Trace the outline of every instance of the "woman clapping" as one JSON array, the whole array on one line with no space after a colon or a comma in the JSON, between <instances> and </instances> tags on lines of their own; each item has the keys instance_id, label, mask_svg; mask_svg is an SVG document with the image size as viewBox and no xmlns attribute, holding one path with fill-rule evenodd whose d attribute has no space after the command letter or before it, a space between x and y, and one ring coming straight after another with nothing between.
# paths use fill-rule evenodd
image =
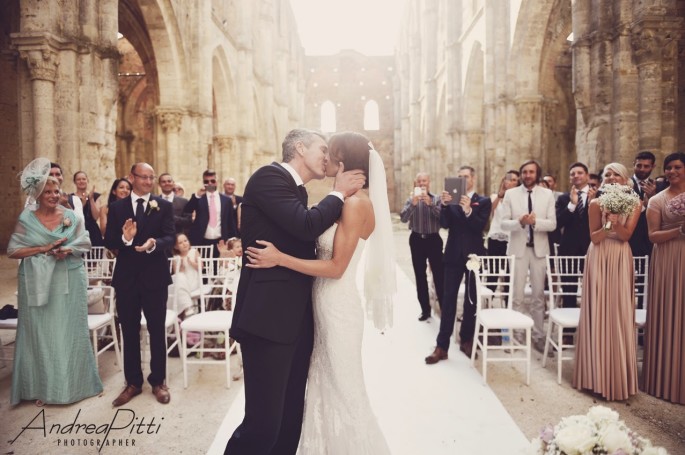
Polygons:
<instances>
[{"instance_id":1,"label":"woman clapping","mask_svg":"<svg viewBox=\"0 0 685 455\"><path fill-rule=\"evenodd\" d=\"M18 274L18 321L10 404L15 405L22 400L36 400L36 405L72 403L101 393L103 389L96 367L87 324L87 281L82 255L92 247L82 218L59 204L61 192L58 179L49 176L50 162L44 158L38 158L29 164L21 175L21 187L36 204L30 204L20 215L7 249L9 258L21 259Z\"/></svg>"}]
</instances>

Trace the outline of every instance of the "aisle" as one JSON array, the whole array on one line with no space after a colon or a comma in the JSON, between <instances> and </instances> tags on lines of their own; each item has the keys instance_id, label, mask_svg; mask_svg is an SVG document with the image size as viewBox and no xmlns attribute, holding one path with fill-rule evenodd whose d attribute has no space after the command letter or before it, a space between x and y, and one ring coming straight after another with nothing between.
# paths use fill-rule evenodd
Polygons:
<instances>
[{"instance_id":1,"label":"aisle","mask_svg":"<svg viewBox=\"0 0 685 455\"><path fill-rule=\"evenodd\" d=\"M423 360L433 349L440 319L434 318L427 323L419 323L416 318L419 312L412 281L397 267L398 297L396 301L394 327L383 335L367 323L363 348L364 368L368 392L374 409L393 453L398 455L428 454L433 455L448 454L489 455L495 453L518 453L529 443L489 387L483 385L481 375L469 365L469 361L458 349L457 344L450 347L450 359L428 367ZM241 392L233 403L222 423L208 454L221 454L229 437L242 419L245 397Z\"/></svg>"}]
</instances>

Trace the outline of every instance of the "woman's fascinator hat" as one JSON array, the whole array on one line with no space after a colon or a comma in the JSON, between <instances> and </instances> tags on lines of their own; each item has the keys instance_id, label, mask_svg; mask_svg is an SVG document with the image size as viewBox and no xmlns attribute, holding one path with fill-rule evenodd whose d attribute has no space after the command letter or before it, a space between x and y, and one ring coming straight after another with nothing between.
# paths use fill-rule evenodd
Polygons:
<instances>
[{"instance_id":1,"label":"woman's fascinator hat","mask_svg":"<svg viewBox=\"0 0 685 455\"><path fill-rule=\"evenodd\" d=\"M20 183L22 191L27 195L31 204L36 203L37 199L43 190L50 172L51 166L51 162L49 159L41 157L33 160L25 167L20 176Z\"/></svg>"}]
</instances>

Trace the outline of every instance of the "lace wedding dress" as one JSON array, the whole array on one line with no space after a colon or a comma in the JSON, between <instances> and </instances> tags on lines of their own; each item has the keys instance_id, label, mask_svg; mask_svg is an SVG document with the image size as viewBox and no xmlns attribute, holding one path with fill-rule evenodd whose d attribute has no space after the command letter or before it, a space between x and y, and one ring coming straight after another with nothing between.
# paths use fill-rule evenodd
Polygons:
<instances>
[{"instance_id":1,"label":"lace wedding dress","mask_svg":"<svg viewBox=\"0 0 685 455\"><path fill-rule=\"evenodd\" d=\"M366 389L362 369L361 348L364 325L364 312L356 282L357 268L365 243L361 238L346 270L340 279L317 278L314 283L313 294L315 337L307 388L303 426L298 454L370 454L377 455L391 453L371 408ZM331 259L333 251L333 241L337 226L336 223L317 239L318 259Z\"/></svg>"}]
</instances>

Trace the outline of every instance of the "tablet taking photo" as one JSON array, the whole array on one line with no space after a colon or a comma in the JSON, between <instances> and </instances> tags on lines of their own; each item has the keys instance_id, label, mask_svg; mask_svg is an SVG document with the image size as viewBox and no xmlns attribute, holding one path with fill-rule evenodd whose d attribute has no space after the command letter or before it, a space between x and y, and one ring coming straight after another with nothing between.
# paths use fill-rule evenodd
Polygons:
<instances>
[{"instance_id":1,"label":"tablet taking photo","mask_svg":"<svg viewBox=\"0 0 685 455\"><path fill-rule=\"evenodd\" d=\"M447 205L458 205L462 195L466 195L466 179L463 177L445 177L445 190L452 196L452 200Z\"/></svg>"}]
</instances>

